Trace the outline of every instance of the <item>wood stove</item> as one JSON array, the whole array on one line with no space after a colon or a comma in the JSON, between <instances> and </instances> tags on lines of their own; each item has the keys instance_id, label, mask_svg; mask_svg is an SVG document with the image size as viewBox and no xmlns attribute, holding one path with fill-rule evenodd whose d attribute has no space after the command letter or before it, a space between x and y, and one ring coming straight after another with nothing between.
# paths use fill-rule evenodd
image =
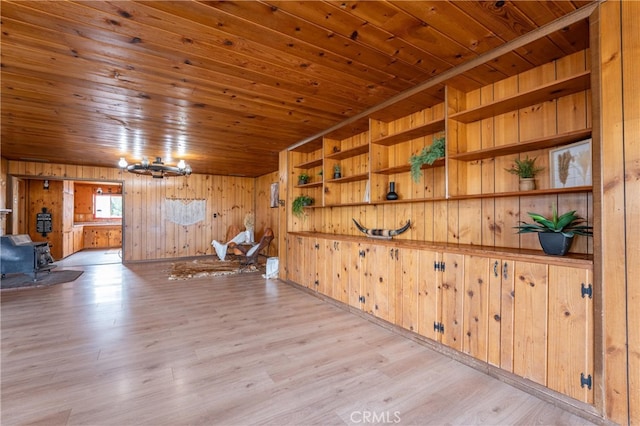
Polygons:
<instances>
[{"instance_id":1,"label":"wood stove","mask_svg":"<svg viewBox=\"0 0 640 426\"><path fill-rule=\"evenodd\" d=\"M48 242L33 242L28 234L19 234L17 235L6 235L0 237L0 272L3 278L8 273L21 273L28 274L35 280L39 272L49 271L56 267L53 263L54 261L50 253Z\"/></svg>"}]
</instances>

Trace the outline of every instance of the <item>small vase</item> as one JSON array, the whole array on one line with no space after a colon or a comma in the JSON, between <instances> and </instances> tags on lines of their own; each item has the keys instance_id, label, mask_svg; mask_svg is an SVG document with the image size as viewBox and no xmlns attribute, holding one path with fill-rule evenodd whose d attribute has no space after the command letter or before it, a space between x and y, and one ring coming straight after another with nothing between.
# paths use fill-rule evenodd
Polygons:
<instances>
[{"instance_id":1,"label":"small vase","mask_svg":"<svg viewBox=\"0 0 640 426\"><path fill-rule=\"evenodd\" d=\"M535 178L521 178L519 182L519 187L520 191L526 191L535 190L536 188Z\"/></svg>"},{"instance_id":2,"label":"small vase","mask_svg":"<svg viewBox=\"0 0 640 426\"><path fill-rule=\"evenodd\" d=\"M389 200L396 200L398 199L398 195L395 191L395 182L390 182L389 185L389 191L386 196L386 199Z\"/></svg>"}]
</instances>

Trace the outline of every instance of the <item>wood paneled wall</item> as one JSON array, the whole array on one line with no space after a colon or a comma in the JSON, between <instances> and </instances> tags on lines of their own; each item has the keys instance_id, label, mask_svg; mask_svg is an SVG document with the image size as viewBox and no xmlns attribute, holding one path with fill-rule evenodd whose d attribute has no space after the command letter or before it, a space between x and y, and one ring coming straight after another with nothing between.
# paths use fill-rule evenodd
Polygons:
<instances>
[{"instance_id":1,"label":"wood paneled wall","mask_svg":"<svg viewBox=\"0 0 640 426\"><path fill-rule=\"evenodd\" d=\"M279 183L279 172L275 172L256 178L255 184L256 198L256 227L255 231L256 235L256 239L260 238L263 234L266 228L272 228L275 237L270 245L268 255L271 256L278 256L279 250L278 251L279 244L278 240L280 235L279 216L280 205L276 208L271 208L271 185L274 183ZM284 198L284 195L279 198Z\"/></svg>"},{"instance_id":2,"label":"wood paneled wall","mask_svg":"<svg viewBox=\"0 0 640 426\"><path fill-rule=\"evenodd\" d=\"M0 209L11 209L11 205L7 203L8 176L7 175L8 163L6 159L0 157ZM0 235L3 235L7 233L7 221L6 215L0 213Z\"/></svg>"},{"instance_id":3,"label":"wood paneled wall","mask_svg":"<svg viewBox=\"0 0 640 426\"><path fill-rule=\"evenodd\" d=\"M140 261L195 256L213 253L211 243L212 239L224 240L229 226L236 225L243 229L243 219L247 213L255 213L256 191L256 179L250 178L194 174L188 177L157 179L125 173L116 168L107 168L14 161L9 161L7 174L28 179L29 177L59 179L122 182L124 194L123 243L123 261ZM165 200L172 198L181 199L185 202L203 198L206 202L205 220L192 225L184 226L170 222L166 216ZM265 219L258 217L257 224L266 224Z\"/></svg>"},{"instance_id":4,"label":"wood paneled wall","mask_svg":"<svg viewBox=\"0 0 640 426\"><path fill-rule=\"evenodd\" d=\"M49 185L49 189L43 189L43 180L29 180L26 185L27 191L26 199L28 200L27 209L28 233L32 241L44 242L45 241L49 243L51 254L54 259L60 259L64 257L63 242L65 205L64 182L60 180L50 180ZM51 227L53 231L44 235L36 232L36 218L38 213L42 212L42 208L46 208L49 213L51 213L52 222Z\"/></svg>"},{"instance_id":5,"label":"wood paneled wall","mask_svg":"<svg viewBox=\"0 0 640 426\"><path fill-rule=\"evenodd\" d=\"M638 236L640 220L640 82L637 77L640 66L640 29L637 24L640 19L640 3L628 1L608 1L601 4L599 17L601 84L600 92L602 187L600 212L602 227L601 241L602 263L599 280L602 284L602 323L600 329L603 355L604 405L606 416L617 423L635 425L640 424L640 282L640 243Z\"/></svg>"}]
</instances>

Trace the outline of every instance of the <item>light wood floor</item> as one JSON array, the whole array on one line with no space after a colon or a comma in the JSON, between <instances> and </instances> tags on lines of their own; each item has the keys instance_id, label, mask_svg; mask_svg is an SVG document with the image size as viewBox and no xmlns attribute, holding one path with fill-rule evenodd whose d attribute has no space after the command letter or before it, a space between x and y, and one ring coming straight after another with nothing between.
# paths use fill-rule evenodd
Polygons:
<instances>
[{"instance_id":1,"label":"light wood floor","mask_svg":"<svg viewBox=\"0 0 640 426\"><path fill-rule=\"evenodd\" d=\"M118 264L83 266L84 274L74 282L41 289L1 292L2 343L1 422L3 426L20 424L147 425L350 424L584 424L588 422L370 322L279 281L263 279L259 273L178 281L167 281L167 262L126 265Z\"/></svg>"}]
</instances>

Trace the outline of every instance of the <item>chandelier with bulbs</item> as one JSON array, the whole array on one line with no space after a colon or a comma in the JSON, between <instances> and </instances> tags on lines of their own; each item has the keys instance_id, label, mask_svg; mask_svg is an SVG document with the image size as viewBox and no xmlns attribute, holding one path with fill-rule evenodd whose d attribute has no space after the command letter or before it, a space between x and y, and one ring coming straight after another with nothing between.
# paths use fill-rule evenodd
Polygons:
<instances>
[{"instance_id":1,"label":"chandelier with bulbs","mask_svg":"<svg viewBox=\"0 0 640 426\"><path fill-rule=\"evenodd\" d=\"M192 172L192 168L181 159L176 166L165 165L162 161L162 157L156 157L154 162L149 162L148 157L143 157L143 160L139 163L129 165L125 158L121 157L118 163L119 167L132 173L143 175L149 175L155 178L161 179L165 177L180 176L189 176Z\"/></svg>"}]
</instances>

